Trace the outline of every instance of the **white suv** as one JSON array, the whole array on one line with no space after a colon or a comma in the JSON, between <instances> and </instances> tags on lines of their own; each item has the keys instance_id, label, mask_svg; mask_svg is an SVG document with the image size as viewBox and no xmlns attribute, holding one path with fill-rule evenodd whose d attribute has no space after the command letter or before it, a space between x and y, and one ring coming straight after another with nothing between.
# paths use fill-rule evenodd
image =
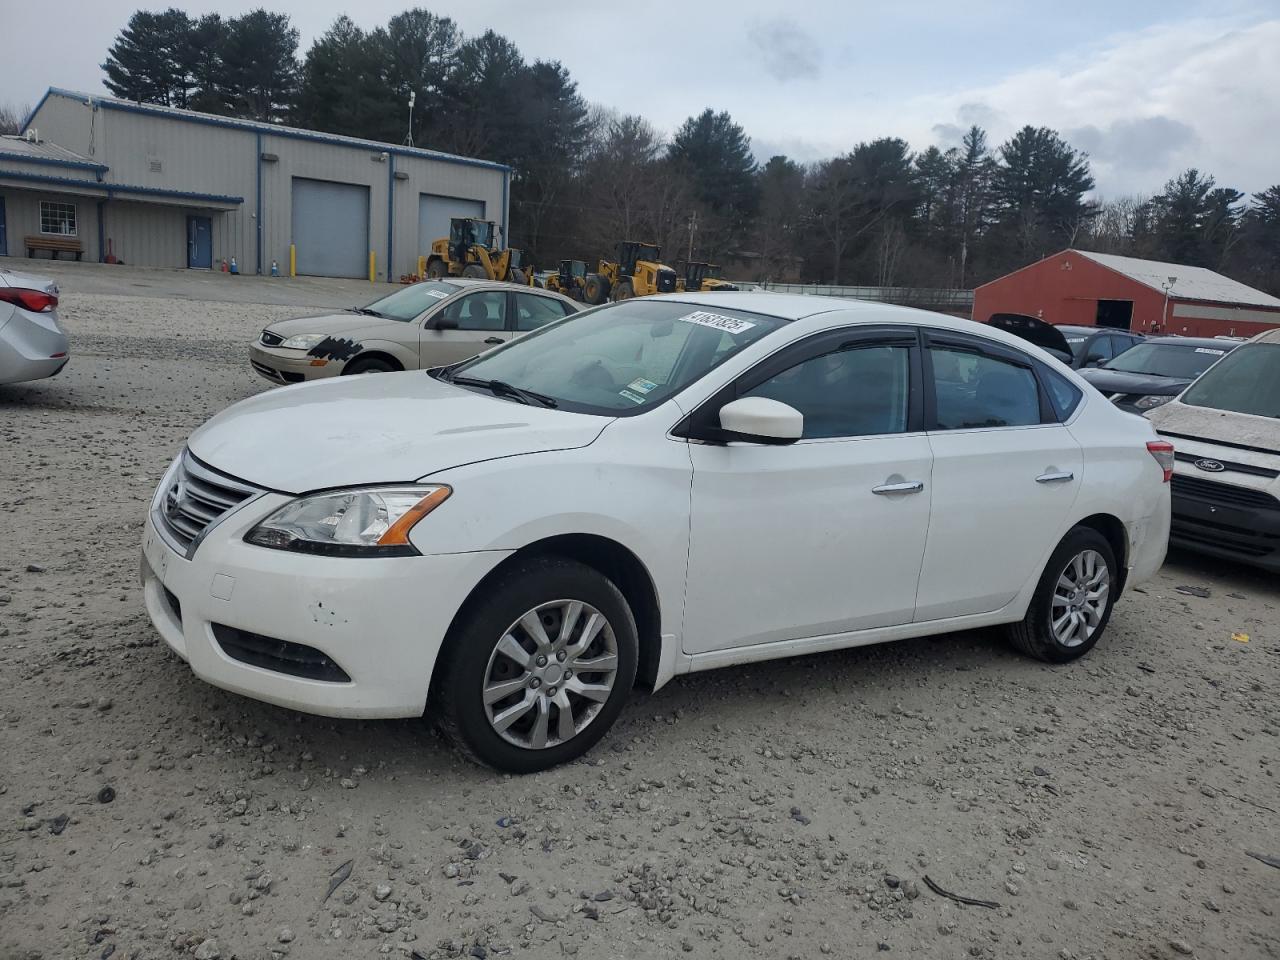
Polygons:
<instances>
[{"instance_id":1,"label":"white suv","mask_svg":"<svg viewBox=\"0 0 1280 960\"><path fill-rule=\"evenodd\" d=\"M221 413L193 435L156 490L145 527L143 572L147 610L161 635L200 677L229 690L297 709L335 716L403 717L431 710L464 751L498 768L529 772L578 756L606 732L637 680L653 689L688 671L1002 623L1020 650L1053 663L1073 660L1096 645L1122 592L1160 567L1167 543L1172 450L1144 420L1118 410L1072 372L1026 342L967 320L865 303L754 292L631 299L571 316L482 356L439 370L341 379L254 396Z\"/></svg>"}]
</instances>

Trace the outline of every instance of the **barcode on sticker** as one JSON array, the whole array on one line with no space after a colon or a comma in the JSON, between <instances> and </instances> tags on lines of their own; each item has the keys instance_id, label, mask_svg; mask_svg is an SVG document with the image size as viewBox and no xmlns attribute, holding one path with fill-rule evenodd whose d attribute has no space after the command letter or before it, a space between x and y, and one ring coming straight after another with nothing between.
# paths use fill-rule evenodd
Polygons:
<instances>
[{"instance_id":1,"label":"barcode on sticker","mask_svg":"<svg viewBox=\"0 0 1280 960\"><path fill-rule=\"evenodd\" d=\"M681 321L718 329L735 335L755 327L754 323L736 318L703 311L696 311L676 319Z\"/></svg>"},{"instance_id":2,"label":"barcode on sticker","mask_svg":"<svg viewBox=\"0 0 1280 960\"><path fill-rule=\"evenodd\" d=\"M1224 350L1208 348L1195 348L1196 353L1221 356L1225 354Z\"/></svg>"}]
</instances>

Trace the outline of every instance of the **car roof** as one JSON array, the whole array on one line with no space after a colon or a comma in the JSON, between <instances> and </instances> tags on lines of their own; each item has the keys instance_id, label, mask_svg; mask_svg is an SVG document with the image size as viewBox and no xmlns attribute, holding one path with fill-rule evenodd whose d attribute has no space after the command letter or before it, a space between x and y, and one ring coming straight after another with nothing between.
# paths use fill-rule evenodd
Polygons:
<instances>
[{"instance_id":1,"label":"car roof","mask_svg":"<svg viewBox=\"0 0 1280 960\"><path fill-rule=\"evenodd\" d=\"M1280 342L1280 328L1263 331L1252 338L1252 342Z\"/></svg>"},{"instance_id":2,"label":"car roof","mask_svg":"<svg viewBox=\"0 0 1280 960\"><path fill-rule=\"evenodd\" d=\"M1214 338L1210 337L1189 337L1168 335L1147 338L1145 342L1155 344L1168 344L1189 347L1210 347L1216 349L1230 350L1239 345L1240 341Z\"/></svg>"},{"instance_id":3,"label":"car roof","mask_svg":"<svg viewBox=\"0 0 1280 960\"><path fill-rule=\"evenodd\" d=\"M495 289L506 290L514 288L516 292L528 292L543 296L564 300L570 299L557 292L548 290L542 287L532 286L505 281L491 280L484 278L477 278L447 276L429 279L457 286L462 290L471 291L489 289Z\"/></svg>"},{"instance_id":4,"label":"car roof","mask_svg":"<svg viewBox=\"0 0 1280 960\"><path fill-rule=\"evenodd\" d=\"M1061 331L1079 334L1090 335L1097 333L1106 334L1112 334L1139 338L1143 338L1142 334L1132 331L1093 325L1054 325Z\"/></svg>"}]
</instances>

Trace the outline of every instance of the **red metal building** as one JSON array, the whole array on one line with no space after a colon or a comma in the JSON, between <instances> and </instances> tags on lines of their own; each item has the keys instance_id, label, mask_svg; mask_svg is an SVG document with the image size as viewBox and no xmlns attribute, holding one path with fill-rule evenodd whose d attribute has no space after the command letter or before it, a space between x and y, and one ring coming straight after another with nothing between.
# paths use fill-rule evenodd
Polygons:
<instances>
[{"instance_id":1,"label":"red metal building","mask_svg":"<svg viewBox=\"0 0 1280 960\"><path fill-rule=\"evenodd\" d=\"M1204 268L1068 249L976 288L972 318L985 323L994 313L1018 313L1037 317L1054 324L1108 326L1148 334L1158 333L1197 336L1231 335L1249 337L1261 331L1280 326L1280 299Z\"/></svg>"}]
</instances>

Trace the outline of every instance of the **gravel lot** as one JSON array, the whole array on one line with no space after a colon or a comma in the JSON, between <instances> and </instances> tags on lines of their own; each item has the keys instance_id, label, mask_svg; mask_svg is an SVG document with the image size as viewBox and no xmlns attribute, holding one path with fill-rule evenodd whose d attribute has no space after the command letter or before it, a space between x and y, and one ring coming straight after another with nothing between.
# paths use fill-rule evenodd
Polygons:
<instances>
[{"instance_id":1,"label":"gravel lot","mask_svg":"<svg viewBox=\"0 0 1280 960\"><path fill-rule=\"evenodd\" d=\"M1103 644L1079 664L1053 668L1014 656L994 631L962 634L701 674L634 701L610 736L582 763L520 779L463 764L423 722L338 722L265 706L203 685L158 640L144 615L136 576L142 512L160 473L193 427L227 404L268 387L248 369L244 346L266 321L371 298L367 283L281 281L61 265L62 315L73 338L73 362L57 379L0 392L0 958L213 957L756 957L1123 958L1280 957L1280 870L1247 854L1280 857L1280 589L1274 576L1176 555L1158 578L1120 603ZM925 875L945 890L997 905L966 906L931 891Z\"/></svg>"}]
</instances>

